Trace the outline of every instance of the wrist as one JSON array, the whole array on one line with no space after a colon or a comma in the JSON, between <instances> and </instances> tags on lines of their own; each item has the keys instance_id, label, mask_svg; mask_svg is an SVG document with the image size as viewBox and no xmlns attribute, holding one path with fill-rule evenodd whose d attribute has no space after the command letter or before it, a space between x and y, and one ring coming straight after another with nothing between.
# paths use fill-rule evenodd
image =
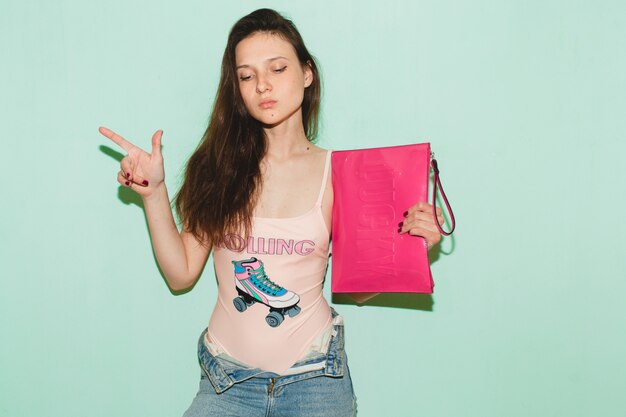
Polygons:
<instances>
[{"instance_id":1,"label":"wrist","mask_svg":"<svg viewBox=\"0 0 626 417\"><path fill-rule=\"evenodd\" d=\"M161 200L164 195L167 199L167 190L164 180L158 184L154 186L152 186L153 190L149 193L145 194L142 194L142 199L145 204L150 204Z\"/></svg>"}]
</instances>

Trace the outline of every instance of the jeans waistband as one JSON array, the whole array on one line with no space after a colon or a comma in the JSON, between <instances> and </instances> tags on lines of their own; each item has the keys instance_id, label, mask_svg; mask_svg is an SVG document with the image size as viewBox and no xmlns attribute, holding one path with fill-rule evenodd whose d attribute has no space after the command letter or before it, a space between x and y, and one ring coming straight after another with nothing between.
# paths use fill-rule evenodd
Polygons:
<instances>
[{"instance_id":1,"label":"jeans waistband","mask_svg":"<svg viewBox=\"0 0 626 417\"><path fill-rule=\"evenodd\" d=\"M225 355L214 356L208 350L204 342L207 329L202 332L198 341L198 356L201 368L218 394L223 392L235 384L254 377L276 378L276 386L283 385L289 383L318 376L343 377L344 371L344 329L342 317L331 307L331 312L333 319L333 331L326 354L302 360L293 365L294 367L312 364L325 360L327 365L321 369L290 375L284 376L258 368L249 367Z\"/></svg>"}]
</instances>

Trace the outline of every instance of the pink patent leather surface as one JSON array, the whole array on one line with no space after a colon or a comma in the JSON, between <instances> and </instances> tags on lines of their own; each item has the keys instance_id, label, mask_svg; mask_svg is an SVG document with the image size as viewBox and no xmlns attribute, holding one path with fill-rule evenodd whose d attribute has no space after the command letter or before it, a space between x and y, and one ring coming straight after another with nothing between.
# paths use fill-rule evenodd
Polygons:
<instances>
[{"instance_id":1,"label":"pink patent leather surface","mask_svg":"<svg viewBox=\"0 0 626 417\"><path fill-rule=\"evenodd\" d=\"M404 218L403 213L416 202L427 201L430 166L430 143L411 145L332 152L332 181L334 196L332 234L332 291L337 293L354 292L401 292L432 293L433 281L428 260L426 243L424 238L398 233L398 225Z\"/></svg>"}]
</instances>

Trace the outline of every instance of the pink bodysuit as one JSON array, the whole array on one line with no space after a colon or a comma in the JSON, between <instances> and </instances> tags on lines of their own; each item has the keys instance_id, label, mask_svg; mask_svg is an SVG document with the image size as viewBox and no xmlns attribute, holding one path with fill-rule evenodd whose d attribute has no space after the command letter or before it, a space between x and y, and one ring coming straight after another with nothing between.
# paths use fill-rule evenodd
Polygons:
<instances>
[{"instance_id":1,"label":"pink bodysuit","mask_svg":"<svg viewBox=\"0 0 626 417\"><path fill-rule=\"evenodd\" d=\"M332 321L330 308L322 293L322 286L328 263L330 234L323 217L321 204L329 173L331 152L328 150L323 176L317 201L312 208L300 216L287 218L271 218L253 217L252 235L247 238L236 235L228 235L222 247L215 247L213 254L218 283L218 298L208 326L208 341L217 345L223 351L237 360L252 366L281 374L306 353L314 339L330 326Z\"/></svg>"}]
</instances>

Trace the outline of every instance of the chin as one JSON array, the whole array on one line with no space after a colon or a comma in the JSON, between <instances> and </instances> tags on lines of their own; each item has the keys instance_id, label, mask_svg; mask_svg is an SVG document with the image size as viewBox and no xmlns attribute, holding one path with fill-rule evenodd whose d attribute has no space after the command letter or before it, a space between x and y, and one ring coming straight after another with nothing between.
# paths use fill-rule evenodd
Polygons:
<instances>
[{"instance_id":1,"label":"chin","mask_svg":"<svg viewBox=\"0 0 626 417\"><path fill-rule=\"evenodd\" d=\"M259 120L263 126L268 128L277 126L284 122L287 118L279 117L264 117L263 119Z\"/></svg>"},{"instance_id":2,"label":"chin","mask_svg":"<svg viewBox=\"0 0 626 417\"><path fill-rule=\"evenodd\" d=\"M301 109L297 108L290 113L286 115L284 112L278 111L273 112L269 111L261 114L256 117L255 115L255 119L259 121L264 127L269 128L277 126L284 122L293 116L297 112Z\"/></svg>"},{"instance_id":3,"label":"chin","mask_svg":"<svg viewBox=\"0 0 626 417\"><path fill-rule=\"evenodd\" d=\"M278 114L273 115L275 116L270 116L266 114L261 117L258 117L257 120L265 126L271 127L274 126L278 125L283 122L286 118L282 117L282 115Z\"/></svg>"}]
</instances>

